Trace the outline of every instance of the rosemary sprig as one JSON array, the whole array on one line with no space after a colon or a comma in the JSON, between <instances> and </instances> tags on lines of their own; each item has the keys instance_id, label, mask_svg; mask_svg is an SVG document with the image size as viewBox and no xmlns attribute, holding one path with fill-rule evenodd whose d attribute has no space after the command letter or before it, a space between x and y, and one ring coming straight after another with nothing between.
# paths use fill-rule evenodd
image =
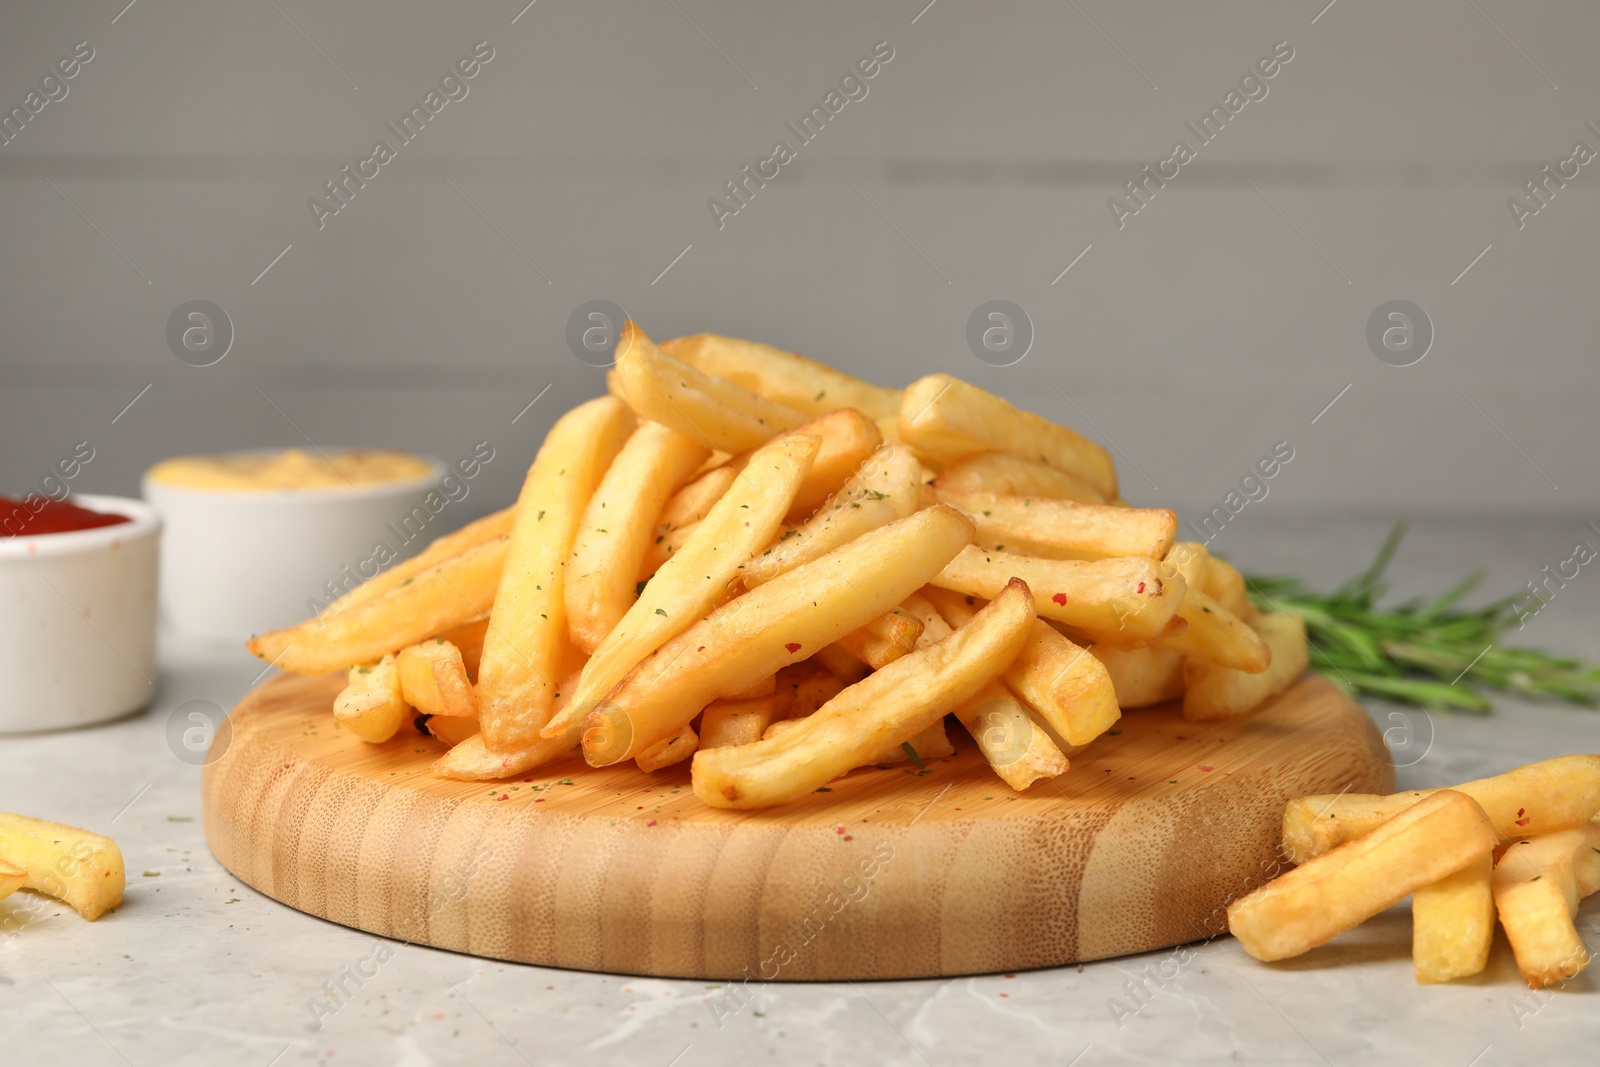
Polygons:
<instances>
[{"instance_id":1,"label":"rosemary sprig","mask_svg":"<svg viewBox=\"0 0 1600 1067\"><path fill-rule=\"evenodd\" d=\"M1502 646L1501 639L1518 620L1513 596L1470 611L1455 606L1481 581L1481 572L1471 575L1429 604L1418 601L1382 609L1375 604L1388 587L1383 576L1407 528L1403 521L1393 528L1371 566L1329 595L1308 591L1297 578L1246 576L1252 599L1263 610L1299 612L1306 618L1313 667L1344 690L1434 709L1487 713L1493 706L1479 690L1486 688L1591 707L1600 706L1600 666L1531 649Z\"/></svg>"}]
</instances>

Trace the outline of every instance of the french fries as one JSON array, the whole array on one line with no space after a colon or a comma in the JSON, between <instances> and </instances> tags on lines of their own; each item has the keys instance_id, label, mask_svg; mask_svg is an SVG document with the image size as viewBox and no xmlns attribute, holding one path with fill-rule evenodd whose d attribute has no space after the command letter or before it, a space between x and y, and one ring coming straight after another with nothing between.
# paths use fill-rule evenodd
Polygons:
<instances>
[{"instance_id":1,"label":"french fries","mask_svg":"<svg viewBox=\"0 0 1600 1067\"><path fill-rule=\"evenodd\" d=\"M768 727L784 718L786 695L775 694L745 699L727 699L714 701L702 711L698 747L703 749L752 743L761 739Z\"/></svg>"},{"instance_id":2,"label":"french fries","mask_svg":"<svg viewBox=\"0 0 1600 1067\"><path fill-rule=\"evenodd\" d=\"M779 437L760 449L729 489L711 509L684 547L656 573L624 616L586 664L576 694L561 715L551 720L542 733L551 737L579 723L639 662L687 628L724 600L741 566L776 534L789 505L820 444L816 437L800 435Z\"/></svg>"},{"instance_id":3,"label":"french fries","mask_svg":"<svg viewBox=\"0 0 1600 1067\"><path fill-rule=\"evenodd\" d=\"M879 669L913 650L923 629L923 622L897 608L868 622L856 630L840 638L836 645L875 669Z\"/></svg>"},{"instance_id":4,"label":"french fries","mask_svg":"<svg viewBox=\"0 0 1600 1067\"><path fill-rule=\"evenodd\" d=\"M1177 614L1187 625L1180 632L1162 638L1164 647L1183 654L1192 661L1197 660L1249 674L1263 673L1271 664L1272 650L1263 637L1242 620L1195 587L1189 585Z\"/></svg>"},{"instance_id":5,"label":"french fries","mask_svg":"<svg viewBox=\"0 0 1600 1067\"><path fill-rule=\"evenodd\" d=\"M507 778L575 754L579 739L576 727L555 738L539 738L515 749L500 751L489 749L475 721L445 717L428 719L426 725L430 733L452 747L433 764L433 770L438 776L452 779L477 781ZM564 677L555 692L554 709L559 714L578 684L576 672Z\"/></svg>"},{"instance_id":6,"label":"french fries","mask_svg":"<svg viewBox=\"0 0 1600 1067\"><path fill-rule=\"evenodd\" d=\"M1214 721L1243 715L1287 689L1308 668L1309 656L1304 620L1298 614L1259 614L1252 627L1268 650L1269 663L1265 670L1253 673L1233 669L1200 659L1189 658L1183 669L1183 710L1185 718L1192 721ZM1229 619L1238 620L1229 612Z\"/></svg>"},{"instance_id":7,"label":"french fries","mask_svg":"<svg viewBox=\"0 0 1600 1067\"><path fill-rule=\"evenodd\" d=\"M1522 766L1497 776L1464 783L1451 788L1476 800L1502 837L1518 839L1581 827L1600 812L1600 755L1580 754L1559 757ZM1365 836L1400 811L1426 797L1432 791L1412 791L1386 796L1354 794L1311 796L1289 802L1284 815L1283 850L1290 861L1300 865L1344 843Z\"/></svg>"},{"instance_id":8,"label":"french fries","mask_svg":"<svg viewBox=\"0 0 1600 1067\"><path fill-rule=\"evenodd\" d=\"M584 510L567 570L564 592L569 632L577 646L591 655L636 599L636 577L651 541L651 531L668 497L709 457L710 450L697 441L657 424L647 422L636 428L608 469Z\"/></svg>"},{"instance_id":9,"label":"french fries","mask_svg":"<svg viewBox=\"0 0 1600 1067\"><path fill-rule=\"evenodd\" d=\"M882 434L873 422L854 409L843 409L805 421L780 436L804 435L818 437L820 444L816 457L796 493L788 517L791 522L805 521L834 493L841 489L847 480L882 444ZM752 453L744 453L730 459L728 466L741 471Z\"/></svg>"},{"instance_id":10,"label":"french fries","mask_svg":"<svg viewBox=\"0 0 1600 1067\"><path fill-rule=\"evenodd\" d=\"M1105 666L1113 686L1116 702L1122 709L1142 708L1180 698L1185 694L1186 659L1181 654L1159 646L1125 647L1099 642L1088 651Z\"/></svg>"},{"instance_id":11,"label":"french fries","mask_svg":"<svg viewBox=\"0 0 1600 1067\"><path fill-rule=\"evenodd\" d=\"M1056 777L1066 772L1069 765L1067 757L1009 690L999 683L991 682L955 713L993 769L1013 790L1021 792L1040 779Z\"/></svg>"},{"instance_id":12,"label":"french fries","mask_svg":"<svg viewBox=\"0 0 1600 1067\"><path fill-rule=\"evenodd\" d=\"M28 878L28 872L24 869L0 860L0 900L4 899L27 884Z\"/></svg>"},{"instance_id":13,"label":"french fries","mask_svg":"<svg viewBox=\"0 0 1600 1067\"><path fill-rule=\"evenodd\" d=\"M441 632L436 637L455 646L461 656L469 681L475 681L480 664L484 638L487 631L488 619L484 617Z\"/></svg>"},{"instance_id":14,"label":"french fries","mask_svg":"<svg viewBox=\"0 0 1600 1067\"><path fill-rule=\"evenodd\" d=\"M1167 557L1177 533L1177 516L1169 509L1140 509L983 492L942 489L935 483L937 499L962 511L974 521L980 545L1052 559L1096 559L1140 556L1158 560Z\"/></svg>"},{"instance_id":15,"label":"french fries","mask_svg":"<svg viewBox=\"0 0 1600 1067\"><path fill-rule=\"evenodd\" d=\"M740 570L745 587L752 588L792 568L827 553L877 527L906 516L921 507L921 467L906 449L888 445L871 455L819 509L801 525L787 531L759 555L747 562Z\"/></svg>"},{"instance_id":16,"label":"french fries","mask_svg":"<svg viewBox=\"0 0 1600 1067\"><path fill-rule=\"evenodd\" d=\"M1521 839L1511 845L1494 869L1492 884L1495 908L1515 954L1519 971L1529 988L1543 988L1577 976L1589 963L1589 954L1573 923L1580 899L1593 890L1600 877L1589 874L1600 845L1600 825L1591 824L1584 828ZM1580 863L1585 869L1584 885L1580 887Z\"/></svg>"},{"instance_id":17,"label":"french fries","mask_svg":"<svg viewBox=\"0 0 1600 1067\"><path fill-rule=\"evenodd\" d=\"M373 661L486 614L492 606L509 545L509 535L502 535L443 560L411 580L384 593L331 615L325 613L289 628L252 637L246 645L255 656L288 672L315 675Z\"/></svg>"},{"instance_id":18,"label":"french fries","mask_svg":"<svg viewBox=\"0 0 1600 1067\"><path fill-rule=\"evenodd\" d=\"M1046 465L1081 478L1108 501L1117 497L1117 481L1112 459L1104 449L1071 430L1029 412L1019 410L997 396L945 374L933 374L918 380L904 390L899 419L900 439L918 451L945 462L962 459L978 452L1003 451L1038 459Z\"/></svg>"},{"instance_id":19,"label":"french fries","mask_svg":"<svg viewBox=\"0 0 1600 1067\"><path fill-rule=\"evenodd\" d=\"M0 813L0 864L23 871L26 878L20 886L61 900L91 922L121 903L126 880L123 857L116 843L107 837L75 827L12 813ZM15 882L15 874L10 874L6 880Z\"/></svg>"},{"instance_id":20,"label":"french fries","mask_svg":"<svg viewBox=\"0 0 1600 1067\"><path fill-rule=\"evenodd\" d=\"M1005 685L1054 733L1059 745L1082 746L1105 732L1121 717L1110 675L1099 660L1043 622L1036 619L1021 652L1002 675ZM978 609L963 596L932 587L924 592L950 625L959 627L969 624Z\"/></svg>"},{"instance_id":21,"label":"french fries","mask_svg":"<svg viewBox=\"0 0 1600 1067\"><path fill-rule=\"evenodd\" d=\"M1234 614L1247 622L1252 622L1257 612L1249 599L1243 577L1238 570L1225 560L1213 556L1209 559L1203 591L1215 601Z\"/></svg>"},{"instance_id":22,"label":"french fries","mask_svg":"<svg viewBox=\"0 0 1600 1067\"><path fill-rule=\"evenodd\" d=\"M698 737L691 724L686 724L679 732L639 753L635 761L640 771L652 772L680 762L691 757L698 747Z\"/></svg>"},{"instance_id":23,"label":"french fries","mask_svg":"<svg viewBox=\"0 0 1600 1067\"><path fill-rule=\"evenodd\" d=\"M561 647L567 639L564 592L566 567L583 513L609 465L634 429L635 418L620 401L606 396L586 403L563 415L550 430L529 471L518 500L511 541L493 603L478 676L478 694L483 742L491 749L507 753L533 744L551 715Z\"/></svg>"},{"instance_id":24,"label":"french fries","mask_svg":"<svg viewBox=\"0 0 1600 1067\"><path fill-rule=\"evenodd\" d=\"M403 649L394 659L402 700L422 714L450 717L478 717L477 699L461 653L454 645L441 638Z\"/></svg>"},{"instance_id":25,"label":"french fries","mask_svg":"<svg viewBox=\"0 0 1600 1067\"><path fill-rule=\"evenodd\" d=\"M1458 871L1434 883L1418 888L1413 895L1413 957L1416 980L1420 983L1437 983L1478 974L1485 968L1494 937L1496 910L1491 886L1492 856L1486 853Z\"/></svg>"},{"instance_id":26,"label":"french fries","mask_svg":"<svg viewBox=\"0 0 1600 1067\"><path fill-rule=\"evenodd\" d=\"M631 321L622 326L616 347L615 384L629 407L641 417L669 427L716 450L735 453L760 446L773 436L804 421L803 414L726 380L703 373L688 364L665 354Z\"/></svg>"},{"instance_id":27,"label":"french fries","mask_svg":"<svg viewBox=\"0 0 1600 1067\"><path fill-rule=\"evenodd\" d=\"M867 762L877 753L905 741L978 694L1020 651L1035 615L1030 594L1021 581L1010 583L972 622L944 640L902 658L846 690L823 707L781 735L754 744L710 749L696 754L692 771L693 790L703 801L716 807L745 809L779 805L810 794L833 778Z\"/></svg>"},{"instance_id":28,"label":"french fries","mask_svg":"<svg viewBox=\"0 0 1600 1067\"><path fill-rule=\"evenodd\" d=\"M1045 498L1095 504L1110 503L1109 499L1075 475L1013 453L996 451L980 453L947 465L934 481L935 488L942 491L999 493L1028 498Z\"/></svg>"},{"instance_id":29,"label":"french fries","mask_svg":"<svg viewBox=\"0 0 1600 1067\"><path fill-rule=\"evenodd\" d=\"M1265 962L1286 959L1314 948L1386 909L1420 888L1437 882L1488 855L1499 839L1494 827L1477 803L1463 793L1442 789L1407 808L1366 836L1305 863L1228 905L1229 928L1249 955Z\"/></svg>"},{"instance_id":30,"label":"french fries","mask_svg":"<svg viewBox=\"0 0 1600 1067\"><path fill-rule=\"evenodd\" d=\"M1148 558L1122 558L1093 561L1049 560L1007 552L989 551L969 545L934 578L932 584L964 594L992 598L1013 577L1021 577L1033 593L1038 614L1094 634L1122 635L1132 639L1161 636L1186 596L1183 579L1176 571Z\"/></svg>"},{"instance_id":31,"label":"french fries","mask_svg":"<svg viewBox=\"0 0 1600 1067\"><path fill-rule=\"evenodd\" d=\"M760 343L710 334L700 334L663 341L660 348L666 353L702 371L810 415L820 415L839 408L855 408L874 419L898 417L902 391L878 387L797 354Z\"/></svg>"},{"instance_id":32,"label":"french fries","mask_svg":"<svg viewBox=\"0 0 1600 1067\"><path fill-rule=\"evenodd\" d=\"M394 736L406 720L409 709L403 696L400 676L395 655L384 655L376 664L350 668L347 686L334 698L333 713L335 720L363 741L380 744Z\"/></svg>"},{"instance_id":33,"label":"french fries","mask_svg":"<svg viewBox=\"0 0 1600 1067\"><path fill-rule=\"evenodd\" d=\"M899 603L931 578L972 537L972 524L953 509L936 505L858 538L833 553L803 565L727 603L658 648L590 712L583 731L583 752L590 765L604 766L632 756L679 730L712 700L742 690L761 677L806 658Z\"/></svg>"},{"instance_id":34,"label":"french fries","mask_svg":"<svg viewBox=\"0 0 1600 1067\"><path fill-rule=\"evenodd\" d=\"M368 602L384 593L408 583L430 569L470 548L510 535L514 517L514 508L506 508L468 524L459 530L436 539L414 557L400 562L364 582L328 606L321 615L330 617L350 608Z\"/></svg>"}]
</instances>

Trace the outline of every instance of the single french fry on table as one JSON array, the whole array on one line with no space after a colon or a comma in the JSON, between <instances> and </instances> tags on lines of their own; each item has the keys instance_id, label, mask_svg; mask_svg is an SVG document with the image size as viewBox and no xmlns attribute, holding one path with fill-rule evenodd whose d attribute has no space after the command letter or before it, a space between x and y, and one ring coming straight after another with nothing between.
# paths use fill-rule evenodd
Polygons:
<instances>
[{"instance_id":1,"label":"single french fry on table","mask_svg":"<svg viewBox=\"0 0 1600 1067\"><path fill-rule=\"evenodd\" d=\"M751 745L711 749L696 754L691 777L695 792L704 802L720 808L757 808L780 804L806 796L836 777L866 763L878 753L902 743L977 695L1016 655L1026 641L1034 613L1032 599L1022 581L1013 582L968 624L946 639L900 659L839 694L831 702L780 735ZM773 589L782 579L762 588Z\"/></svg>"},{"instance_id":2,"label":"single french fry on table","mask_svg":"<svg viewBox=\"0 0 1600 1067\"><path fill-rule=\"evenodd\" d=\"M1105 643L1096 643L1089 652L1104 665L1111 679L1117 703L1123 709L1143 708L1181 698L1185 691L1185 656L1158 645L1126 647Z\"/></svg>"},{"instance_id":3,"label":"single french fry on table","mask_svg":"<svg viewBox=\"0 0 1600 1067\"><path fill-rule=\"evenodd\" d=\"M964 594L991 599L1013 576L1023 579L1032 591L1039 615L1094 634L1122 635L1126 638L1154 637L1162 634L1184 600L1185 586L1180 574L1158 561L1135 557L1089 561L1044 559L1007 552L989 551L970 544L935 577L932 584Z\"/></svg>"},{"instance_id":4,"label":"single french fry on table","mask_svg":"<svg viewBox=\"0 0 1600 1067\"><path fill-rule=\"evenodd\" d=\"M1110 503L1109 499L1077 475L1057 469L1041 462L1008 452L994 451L976 454L947 465L935 480L935 489L962 492L989 492L1036 499L1041 498L1096 504Z\"/></svg>"},{"instance_id":5,"label":"single french fry on table","mask_svg":"<svg viewBox=\"0 0 1600 1067\"><path fill-rule=\"evenodd\" d=\"M1461 870L1415 891L1412 904L1414 972L1418 983L1437 983L1478 974L1485 968L1494 937L1496 915L1491 883L1493 865L1492 854L1486 853Z\"/></svg>"},{"instance_id":6,"label":"single french fry on table","mask_svg":"<svg viewBox=\"0 0 1600 1067\"><path fill-rule=\"evenodd\" d=\"M1499 836L1477 803L1465 794L1443 789L1404 810L1370 834L1293 869L1228 905L1229 928L1248 954L1265 962L1297 956L1362 923L1420 888L1431 885L1491 853Z\"/></svg>"},{"instance_id":7,"label":"single french fry on table","mask_svg":"<svg viewBox=\"0 0 1600 1067\"><path fill-rule=\"evenodd\" d=\"M740 572L746 588L754 587L794 567L829 552L871 530L912 513L921 505L920 465L908 450L888 445L871 455L807 521L786 532L764 551L747 562Z\"/></svg>"},{"instance_id":8,"label":"single french fry on table","mask_svg":"<svg viewBox=\"0 0 1600 1067\"><path fill-rule=\"evenodd\" d=\"M639 662L726 600L741 565L775 537L791 500L820 445L817 438L802 435L778 437L758 451L726 493L716 502L685 546L656 573L585 665L576 694L563 712L544 725L543 736L554 736L576 726Z\"/></svg>"},{"instance_id":9,"label":"single french fry on table","mask_svg":"<svg viewBox=\"0 0 1600 1067\"><path fill-rule=\"evenodd\" d=\"M1194 658L1188 659L1184 667L1184 716L1191 721L1211 721L1232 718L1248 713L1289 688L1309 666L1309 653L1304 620L1300 615L1291 613L1259 614L1252 627L1269 650L1270 662L1264 671L1253 673L1232 669Z\"/></svg>"},{"instance_id":10,"label":"single french fry on table","mask_svg":"<svg viewBox=\"0 0 1600 1067\"><path fill-rule=\"evenodd\" d=\"M1082 647L1060 634L1041 620L1036 620L1020 653L1003 674L1004 683L1053 735L1058 746L1076 747L1085 745L1111 728L1121 716L1112 679L1102 663ZM922 591L953 628L968 625L979 609L975 599L947 590L931 587Z\"/></svg>"},{"instance_id":11,"label":"single french fry on table","mask_svg":"<svg viewBox=\"0 0 1600 1067\"><path fill-rule=\"evenodd\" d=\"M0 812L0 864L25 872L25 879L20 886L61 900L91 922L121 903L126 880L123 857L114 840L76 827L17 814ZM15 881L14 872L6 880Z\"/></svg>"},{"instance_id":12,"label":"single french fry on table","mask_svg":"<svg viewBox=\"0 0 1600 1067\"><path fill-rule=\"evenodd\" d=\"M493 606L510 542L510 535L502 535L443 560L411 580L380 595L330 615L326 612L289 628L252 637L246 644L251 652L266 663L292 673L315 675L368 663L483 616Z\"/></svg>"},{"instance_id":13,"label":"single french fry on table","mask_svg":"<svg viewBox=\"0 0 1600 1067\"><path fill-rule=\"evenodd\" d=\"M1495 867L1492 882L1495 909L1510 942L1523 980L1531 988L1543 988L1573 978L1587 966L1590 957L1573 921L1582 897L1595 890L1600 875L1592 874L1596 850L1600 850L1600 825L1591 823L1582 828L1519 839L1508 848Z\"/></svg>"},{"instance_id":14,"label":"single french fry on table","mask_svg":"<svg viewBox=\"0 0 1600 1067\"><path fill-rule=\"evenodd\" d=\"M947 463L982 452L1003 451L1038 459L1049 467L1078 476L1108 500L1117 497L1117 483L1113 460L1105 449L1069 429L1033 413L1017 409L1003 399L946 374L933 374L913 382L903 393L899 421L900 439L917 451Z\"/></svg>"},{"instance_id":15,"label":"single french fry on table","mask_svg":"<svg viewBox=\"0 0 1600 1067\"><path fill-rule=\"evenodd\" d=\"M803 414L726 380L701 372L683 361L667 355L635 324L627 321L620 332L616 348L615 379L608 378L631 409L641 417L665 425L716 450L735 453L760 446L775 435L804 421Z\"/></svg>"},{"instance_id":16,"label":"single french fry on table","mask_svg":"<svg viewBox=\"0 0 1600 1067\"><path fill-rule=\"evenodd\" d=\"M1572 754L1524 765L1497 776L1471 781L1451 787L1477 801L1502 837L1518 839L1582 827L1600 812L1600 754ZM1344 843L1365 836L1400 811L1426 797L1432 791L1420 790L1386 796L1348 793L1310 796L1288 802L1284 815L1283 849L1290 862L1301 864Z\"/></svg>"},{"instance_id":17,"label":"single french fry on table","mask_svg":"<svg viewBox=\"0 0 1600 1067\"><path fill-rule=\"evenodd\" d=\"M636 428L608 469L584 511L565 576L564 596L570 637L587 654L595 650L636 599L636 584L656 520L667 500L711 453L701 442L648 421Z\"/></svg>"},{"instance_id":18,"label":"single french fry on table","mask_svg":"<svg viewBox=\"0 0 1600 1067\"><path fill-rule=\"evenodd\" d=\"M478 717L478 707L476 695L460 651L452 644L440 638L404 648L394 658L403 702L422 714L450 717Z\"/></svg>"},{"instance_id":19,"label":"single french fry on table","mask_svg":"<svg viewBox=\"0 0 1600 1067\"><path fill-rule=\"evenodd\" d=\"M902 391L876 386L800 355L761 343L710 334L700 334L663 341L660 348L667 354L685 362L703 372L734 383L756 393L812 416L845 407L855 408L872 418L898 418Z\"/></svg>"},{"instance_id":20,"label":"single french fry on table","mask_svg":"<svg viewBox=\"0 0 1600 1067\"><path fill-rule=\"evenodd\" d=\"M568 642L564 594L566 567L584 510L607 469L635 428L635 417L616 398L604 397L580 405L559 418L546 436L525 479L516 507L516 518L500 582L494 598L478 676L478 692L482 741L494 751L511 752L533 744L551 715L562 647Z\"/></svg>"},{"instance_id":21,"label":"single french fry on table","mask_svg":"<svg viewBox=\"0 0 1600 1067\"><path fill-rule=\"evenodd\" d=\"M931 578L971 537L972 524L953 509L936 505L862 536L834 552L799 567L723 605L653 651L589 713L583 732L583 753L592 766L604 766L630 757L679 730L713 700L738 692L765 675L805 659L879 615L885 614Z\"/></svg>"},{"instance_id":22,"label":"single french fry on table","mask_svg":"<svg viewBox=\"0 0 1600 1067\"><path fill-rule=\"evenodd\" d=\"M404 698L395 656L387 653L377 663L350 668L346 687L334 698L333 711L335 720L364 742L381 743L394 736L407 719L410 710Z\"/></svg>"},{"instance_id":23,"label":"single french fry on table","mask_svg":"<svg viewBox=\"0 0 1600 1067\"><path fill-rule=\"evenodd\" d=\"M1169 509L1142 509L983 492L944 490L935 485L937 499L966 513L975 523L980 545L1052 559L1096 559L1140 556L1163 560L1173 546L1177 530L1177 516Z\"/></svg>"}]
</instances>

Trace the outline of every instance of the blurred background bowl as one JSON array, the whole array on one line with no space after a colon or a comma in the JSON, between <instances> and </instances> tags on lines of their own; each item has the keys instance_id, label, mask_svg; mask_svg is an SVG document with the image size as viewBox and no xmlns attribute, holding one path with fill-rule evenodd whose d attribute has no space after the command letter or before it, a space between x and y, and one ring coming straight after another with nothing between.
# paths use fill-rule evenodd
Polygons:
<instances>
[{"instance_id":1,"label":"blurred background bowl","mask_svg":"<svg viewBox=\"0 0 1600 1067\"><path fill-rule=\"evenodd\" d=\"M144 707L153 698L156 666L158 544L163 526L155 511L140 500L76 493L72 502L95 511L126 516L129 522L84 530L0 539L0 693L0 733L18 733L86 725L112 719Z\"/></svg>"},{"instance_id":2,"label":"blurred background bowl","mask_svg":"<svg viewBox=\"0 0 1600 1067\"><path fill-rule=\"evenodd\" d=\"M161 614L164 627L181 639L217 646L239 647L251 635L294 624L318 611L332 599L391 562L408 556L444 530L439 513L423 503L448 468L433 457L417 456L430 466L427 474L411 478L331 488L253 490L196 488L143 479L144 496L166 522L161 565Z\"/></svg>"}]
</instances>

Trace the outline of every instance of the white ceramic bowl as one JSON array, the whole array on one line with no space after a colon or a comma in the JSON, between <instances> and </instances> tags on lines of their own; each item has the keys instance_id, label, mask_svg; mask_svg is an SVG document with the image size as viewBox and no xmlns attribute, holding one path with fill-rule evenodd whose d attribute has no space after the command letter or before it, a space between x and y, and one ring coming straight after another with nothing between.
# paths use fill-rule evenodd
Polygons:
<instances>
[{"instance_id":1,"label":"white ceramic bowl","mask_svg":"<svg viewBox=\"0 0 1600 1067\"><path fill-rule=\"evenodd\" d=\"M95 511L124 515L130 522L71 532L0 538L0 727L0 734L65 728L102 722L143 708L153 697L156 674L157 574L161 521L150 507L138 500L77 493L72 501Z\"/></svg>"},{"instance_id":2,"label":"white ceramic bowl","mask_svg":"<svg viewBox=\"0 0 1600 1067\"><path fill-rule=\"evenodd\" d=\"M359 484L353 487L255 491L191 488L144 479L143 494L166 524L162 547L160 599L163 623L175 636L216 646L239 647L252 635L294 624L321 609L331 598L328 582L341 591L372 575L368 562L381 542L398 556L410 555L440 534L451 516L429 511L424 501L448 468L432 457L418 457L431 466L428 474L409 479Z\"/></svg>"}]
</instances>

